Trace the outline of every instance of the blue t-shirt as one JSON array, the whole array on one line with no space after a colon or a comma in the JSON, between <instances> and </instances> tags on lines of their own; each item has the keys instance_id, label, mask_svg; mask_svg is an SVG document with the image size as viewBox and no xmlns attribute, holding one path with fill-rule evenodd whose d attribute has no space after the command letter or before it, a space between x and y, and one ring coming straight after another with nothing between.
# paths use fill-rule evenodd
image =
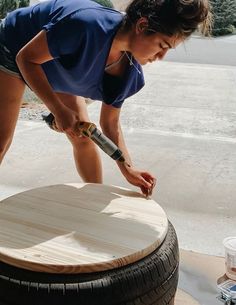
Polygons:
<instances>
[{"instance_id":1,"label":"blue t-shirt","mask_svg":"<svg viewBox=\"0 0 236 305\"><path fill-rule=\"evenodd\" d=\"M138 92L144 86L144 79L142 69L135 59L132 59L133 65L128 66L125 74L119 84L119 87L112 99L107 98L107 94L104 93L104 88L103 84L105 67L113 39L122 21L123 15L118 11L102 6L91 0L49 0L51 1L42 2L33 6L18 9L8 14L6 18L5 29L6 45L15 57L21 48L39 32L44 29L46 32L49 50L54 59L43 64L42 67L53 90L57 92L63 92L99 100L119 108L122 104L124 99Z\"/></svg>"}]
</instances>

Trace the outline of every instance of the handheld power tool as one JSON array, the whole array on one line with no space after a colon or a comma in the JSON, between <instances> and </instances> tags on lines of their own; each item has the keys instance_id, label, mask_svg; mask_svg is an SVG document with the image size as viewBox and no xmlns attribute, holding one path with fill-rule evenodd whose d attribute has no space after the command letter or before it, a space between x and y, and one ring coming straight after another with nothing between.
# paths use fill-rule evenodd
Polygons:
<instances>
[{"instance_id":1,"label":"handheld power tool","mask_svg":"<svg viewBox=\"0 0 236 305\"><path fill-rule=\"evenodd\" d=\"M98 129L94 123L88 122L79 122L77 126L78 126L78 129L82 135L89 138L96 144L108 155L113 159L121 162L125 162L125 160L120 149L107 137ZM54 115L51 112L49 115L43 116L43 119L51 129L57 131L57 129Z\"/></svg>"}]
</instances>

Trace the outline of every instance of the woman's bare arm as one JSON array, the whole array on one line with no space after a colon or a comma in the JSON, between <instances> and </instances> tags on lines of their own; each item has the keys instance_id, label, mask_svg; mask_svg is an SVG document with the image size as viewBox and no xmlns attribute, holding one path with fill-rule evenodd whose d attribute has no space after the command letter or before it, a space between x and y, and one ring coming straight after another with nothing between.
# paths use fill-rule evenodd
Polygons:
<instances>
[{"instance_id":1,"label":"woman's bare arm","mask_svg":"<svg viewBox=\"0 0 236 305\"><path fill-rule=\"evenodd\" d=\"M119 166L120 170L129 183L130 183L141 188L142 191L145 196L151 195L153 188L155 187L156 181L155 177L147 171L141 171L133 167L133 165L125 142L120 123L119 119L121 110L117 108L113 107L109 105L103 104L100 117L100 124L104 133L120 148L123 153L126 162L117 161L117 165Z\"/></svg>"},{"instance_id":2,"label":"woman's bare arm","mask_svg":"<svg viewBox=\"0 0 236 305\"><path fill-rule=\"evenodd\" d=\"M53 59L49 51L47 42L46 33L43 29L17 53L16 60L17 64L21 72L24 79L29 86L36 94L45 104L48 108L55 116L57 121L57 125L61 131L66 131L70 130L77 120L75 113L69 110L60 100L57 95L52 89L42 68L41 65L42 64Z\"/></svg>"}]
</instances>

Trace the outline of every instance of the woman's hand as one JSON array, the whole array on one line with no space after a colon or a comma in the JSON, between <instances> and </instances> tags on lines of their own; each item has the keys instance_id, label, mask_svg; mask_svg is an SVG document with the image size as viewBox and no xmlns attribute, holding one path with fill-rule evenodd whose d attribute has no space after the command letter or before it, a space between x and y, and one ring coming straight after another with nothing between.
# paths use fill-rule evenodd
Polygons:
<instances>
[{"instance_id":1,"label":"woman's hand","mask_svg":"<svg viewBox=\"0 0 236 305\"><path fill-rule=\"evenodd\" d=\"M127 180L127 181L133 185L140 187L140 188L142 192L146 197L151 196L154 188L156 184L156 178L151 174L149 172L143 171L138 170L130 166L126 166L126 170L121 172L123 173L123 174Z\"/></svg>"},{"instance_id":2,"label":"woman's hand","mask_svg":"<svg viewBox=\"0 0 236 305\"><path fill-rule=\"evenodd\" d=\"M80 132L77 127L78 121L79 123L79 118L78 114L74 111L65 106L60 109L60 111L58 111L54 114L55 118L56 130L60 132L63 132L71 136L74 136L80 134Z\"/></svg>"}]
</instances>

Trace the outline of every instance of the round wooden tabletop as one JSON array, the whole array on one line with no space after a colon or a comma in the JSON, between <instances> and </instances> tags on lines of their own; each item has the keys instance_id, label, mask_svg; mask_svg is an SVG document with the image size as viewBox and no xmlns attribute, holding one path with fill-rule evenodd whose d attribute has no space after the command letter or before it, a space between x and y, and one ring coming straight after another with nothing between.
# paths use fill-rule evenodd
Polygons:
<instances>
[{"instance_id":1,"label":"round wooden tabletop","mask_svg":"<svg viewBox=\"0 0 236 305\"><path fill-rule=\"evenodd\" d=\"M146 256L157 248L165 238L168 227L168 222L165 212L154 200L144 198L141 194L123 188L98 184L63 184L33 189L10 197L0 202L0 260L11 265L34 271L57 273L75 273L94 272L116 268L136 261Z\"/></svg>"}]
</instances>

